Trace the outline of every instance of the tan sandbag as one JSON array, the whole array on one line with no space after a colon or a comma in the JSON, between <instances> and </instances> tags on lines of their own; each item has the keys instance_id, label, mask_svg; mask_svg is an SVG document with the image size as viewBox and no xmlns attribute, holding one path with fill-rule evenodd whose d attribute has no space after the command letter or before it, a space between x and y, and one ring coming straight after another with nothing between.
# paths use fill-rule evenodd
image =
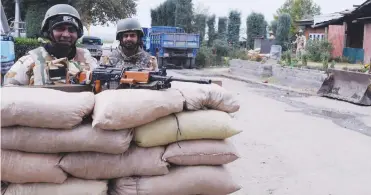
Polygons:
<instances>
[{"instance_id":1,"label":"tan sandbag","mask_svg":"<svg viewBox=\"0 0 371 195\"><path fill-rule=\"evenodd\" d=\"M115 154L119 154L124 152L128 149L133 136L132 130L108 131L92 128L91 123L87 123L70 130L46 129L41 128L21 127L23 126L2 128L1 133L1 148L28 152L45 153L75 152L84 151L98 152Z\"/></svg>"},{"instance_id":2,"label":"tan sandbag","mask_svg":"<svg viewBox=\"0 0 371 195\"><path fill-rule=\"evenodd\" d=\"M187 140L210 139L225 139L235 135L241 132L234 127L232 118L225 112L214 110L202 110L198 111L191 111L170 115L159 119L155 121L136 128L134 131L134 139L138 146L145 147L161 146L170 144L178 141Z\"/></svg>"},{"instance_id":3,"label":"tan sandbag","mask_svg":"<svg viewBox=\"0 0 371 195\"><path fill-rule=\"evenodd\" d=\"M174 89L160 90L132 89L123 89L121 90L106 90L96 95L96 102L93 114L93 126L99 128L107 130L115 130L131 128L151 122L161 117L166 116L172 113L181 112L183 108L184 99L180 92Z\"/></svg>"},{"instance_id":4,"label":"tan sandbag","mask_svg":"<svg viewBox=\"0 0 371 195\"><path fill-rule=\"evenodd\" d=\"M89 180L85 180L74 178L68 178L65 182L61 184L43 183L21 184L11 184L6 191L5 195L107 195L108 188L107 185L107 181Z\"/></svg>"},{"instance_id":5,"label":"tan sandbag","mask_svg":"<svg viewBox=\"0 0 371 195\"><path fill-rule=\"evenodd\" d=\"M189 195L193 194L212 195L226 195L237 191L242 188L234 182L232 177L228 171L222 166L186 166L182 167L171 168L169 174L163 176L143 177L137 178L127 177L111 181L113 182L112 188L108 190L110 195Z\"/></svg>"},{"instance_id":6,"label":"tan sandbag","mask_svg":"<svg viewBox=\"0 0 371 195\"><path fill-rule=\"evenodd\" d=\"M67 179L67 175L57 166L59 161L62 157L57 154L45 154L27 153L15 151L5 150L1 150L1 180L13 183L35 183L39 182L54 183L63 183Z\"/></svg>"},{"instance_id":7,"label":"tan sandbag","mask_svg":"<svg viewBox=\"0 0 371 195\"><path fill-rule=\"evenodd\" d=\"M33 127L50 128L69 129L81 123L84 116L91 114L94 106L94 94L90 92L69 93L52 89L38 88L14 87L5 87L1 89L2 94L1 105L1 127L5 127L17 125Z\"/></svg>"},{"instance_id":8,"label":"tan sandbag","mask_svg":"<svg viewBox=\"0 0 371 195\"><path fill-rule=\"evenodd\" d=\"M163 156L163 160L173 164L190 166L195 165L223 165L234 161L239 158L236 149L233 144L229 141L223 140L192 140L190 141L183 141L176 143L171 144L167 147Z\"/></svg>"},{"instance_id":9,"label":"tan sandbag","mask_svg":"<svg viewBox=\"0 0 371 195\"><path fill-rule=\"evenodd\" d=\"M172 82L172 88L180 90L186 101L186 110L194 110L209 109L213 109L223 111L230 113L236 112L239 110L240 106L234 94L228 91L224 88L216 84L202 84L183 82Z\"/></svg>"},{"instance_id":10,"label":"tan sandbag","mask_svg":"<svg viewBox=\"0 0 371 195\"><path fill-rule=\"evenodd\" d=\"M59 165L66 172L78 178L89 179L109 179L137 175L141 176L154 175L163 175L168 173L168 163L161 160L161 158L164 152L164 147L142 148L132 145L125 153L118 155L88 152L84 153L71 153L66 155L61 161Z\"/></svg>"}]
</instances>

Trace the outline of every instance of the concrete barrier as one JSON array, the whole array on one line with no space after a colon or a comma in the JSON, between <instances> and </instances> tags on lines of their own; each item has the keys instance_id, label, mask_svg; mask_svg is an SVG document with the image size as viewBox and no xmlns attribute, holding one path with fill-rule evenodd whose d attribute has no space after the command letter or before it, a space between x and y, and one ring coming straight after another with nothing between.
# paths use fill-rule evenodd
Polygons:
<instances>
[{"instance_id":1,"label":"concrete barrier","mask_svg":"<svg viewBox=\"0 0 371 195\"><path fill-rule=\"evenodd\" d=\"M322 83L327 76L324 71L310 69L291 67L283 67L277 64L272 64L267 63L263 64L259 62L250 61L244 60L234 59L230 61L230 73L240 76L253 79L261 80L265 80L272 77L277 84L297 88L307 88L318 89L321 87Z\"/></svg>"}]
</instances>

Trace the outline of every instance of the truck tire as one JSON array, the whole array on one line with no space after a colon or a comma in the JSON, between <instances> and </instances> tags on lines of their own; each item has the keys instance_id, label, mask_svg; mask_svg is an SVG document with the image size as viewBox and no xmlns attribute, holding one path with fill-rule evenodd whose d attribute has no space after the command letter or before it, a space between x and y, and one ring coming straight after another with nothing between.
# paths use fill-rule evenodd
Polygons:
<instances>
[{"instance_id":1,"label":"truck tire","mask_svg":"<svg viewBox=\"0 0 371 195\"><path fill-rule=\"evenodd\" d=\"M159 67L157 68L162 68L163 66L163 58L161 57L159 57L157 58L158 64Z\"/></svg>"},{"instance_id":2,"label":"truck tire","mask_svg":"<svg viewBox=\"0 0 371 195\"><path fill-rule=\"evenodd\" d=\"M185 61L186 61L185 64L185 68L187 69L191 69L192 65L192 58L186 58Z\"/></svg>"},{"instance_id":3,"label":"truck tire","mask_svg":"<svg viewBox=\"0 0 371 195\"><path fill-rule=\"evenodd\" d=\"M195 63L195 58L191 58L191 67L189 68L193 69L196 68Z\"/></svg>"}]
</instances>

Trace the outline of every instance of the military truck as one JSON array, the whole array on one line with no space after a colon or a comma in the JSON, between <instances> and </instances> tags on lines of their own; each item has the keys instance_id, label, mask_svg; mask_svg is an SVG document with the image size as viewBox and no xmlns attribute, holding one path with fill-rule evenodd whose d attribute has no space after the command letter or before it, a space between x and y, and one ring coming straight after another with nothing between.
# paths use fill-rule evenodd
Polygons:
<instances>
[{"instance_id":1,"label":"military truck","mask_svg":"<svg viewBox=\"0 0 371 195\"><path fill-rule=\"evenodd\" d=\"M91 36L84 36L81 41L82 47L88 49L93 57L95 57L99 62L103 53L103 49L102 47L103 43L101 39L99 37Z\"/></svg>"}]
</instances>

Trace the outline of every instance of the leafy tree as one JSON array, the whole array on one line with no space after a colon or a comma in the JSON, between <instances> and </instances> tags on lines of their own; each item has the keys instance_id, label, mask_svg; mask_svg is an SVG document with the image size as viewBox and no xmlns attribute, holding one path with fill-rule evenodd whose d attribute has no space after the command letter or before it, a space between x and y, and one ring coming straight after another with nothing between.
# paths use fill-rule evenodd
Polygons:
<instances>
[{"instance_id":1,"label":"leafy tree","mask_svg":"<svg viewBox=\"0 0 371 195\"><path fill-rule=\"evenodd\" d=\"M10 25L11 21L13 21L15 18L15 4L14 0L3 0L1 1L3 8L4 6L4 11L6 16L8 20L8 24ZM26 11L25 7L24 2L23 0L20 0L20 16L21 20L23 20L25 19Z\"/></svg>"},{"instance_id":2,"label":"leafy tree","mask_svg":"<svg viewBox=\"0 0 371 195\"><path fill-rule=\"evenodd\" d=\"M296 31L296 27L294 23L297 20L305 19L307 18L311 18L315 15L317 15L321 14L321 10L320 6L313 2L313 0L286 0L284 4L277 10L277 14L275 16L276 20L281 14L286 13L290 15L292 20L291 21L291 30L290 30L293 35Z\"/></svg>"},{"instance_id":3,"label":"leafy tree","mask_svg":"<svg viewBox=\"0 0 371 195\"><path fill-rule=\"evenodd\" d=\"M104 25L112 21L116 21L120 19L126 18L136 14L136 0L103 0L105 1L99 0L71 0L71 5L75 7L79 11L84 26L88 27L88 29L90 25Z\"/></svg>"},{"instance_id":4,"label":"leafy tree","mask_svg":"<svg viewBox=\"0 0 371 195\"><path fill-rule=\"evenodd\" d=\"M222 40L226 40L227 38L227 24L228 18L226 17L219 17L218 22L218 39Z\"/></svg>"},{"instance_id":5,"label":"leafy tree","mask_svg":"<svg viewBox=\"0 0 371 195\"><path fill-rule=\"evenodd\" d=\"M278 19L278 21L276 33L276 44L281 45L283 50L285 51L288 49L289 39L290 32L291 18L289 14L283 13L285 14L280 15Z\"/></svg>"},{"instance_id":6,"label":"leafy tree","mask_svg":"<svg viewBox=\"0 0 371 195\"><path fill-rule=\"evenodd\" d=\"M254 46L254 39L257 37L261 36L265 37L266 35L266 30L267 22L266 22L263 14L254 12L248 16L246 21L247 31L247 45L249 48L253 48Z\"/></svg>"},{"instance_id":7,"label":"leafy tree","mask_svg":"<svg viewBox=\"0 0 371 195\"><path fill-rule=\"evenodd\" d=\"M207 19L208 33L208 46L212 46L213 43L216 38L215 25L215 16L216 18L215 14L211 16Z\"/></svg>"},{"instance_id":8,"label":"leafy tree","mask_svg":"<svg viewBox=\"0 0 371 195\"><path fill-rule=\"evenodd\" d=\"M192 0L178 0L176 1L175 18L175 26L183 28L185 31L186 32L192 32L193 28L192 26L193 16L193 5Z\"/></svg>"},{"instance_id":9,"label":"leafy tree","mask_svg":"<svg viewBox=\"0 0 371 195\"><path fill-rule=\"evenodd\" d=\"M275 36L276 34L278 22L277 20L273 20L272 22L271 20L270 29L273 33Z\"/></svg>"},{"instance_id":10,"label":"leafy tree","mask_svg":"<svg viewBox=\"0 0 371 195\"><path fill-rule=\"evenodd\" d=\"M203 40L205 36L206 30L206 22L207 16L203 14L196 14L194 17L194 28L193 32L199 33L200 35L200 42L202 43Z\"/></svg>"},{"instance_id":11,"label":"leafy tree","mask_svg":"<svg viewBox=\"0 0 371 195\"><path fill-rule=\"evenodd\" d=\"M241 22L241 13L237 11L231 11L229 14L228 31L228 39L227 37L228 42L232 42L234 44L238 45L239 41L240 30Z\"/></svg>"}]
</instances>

